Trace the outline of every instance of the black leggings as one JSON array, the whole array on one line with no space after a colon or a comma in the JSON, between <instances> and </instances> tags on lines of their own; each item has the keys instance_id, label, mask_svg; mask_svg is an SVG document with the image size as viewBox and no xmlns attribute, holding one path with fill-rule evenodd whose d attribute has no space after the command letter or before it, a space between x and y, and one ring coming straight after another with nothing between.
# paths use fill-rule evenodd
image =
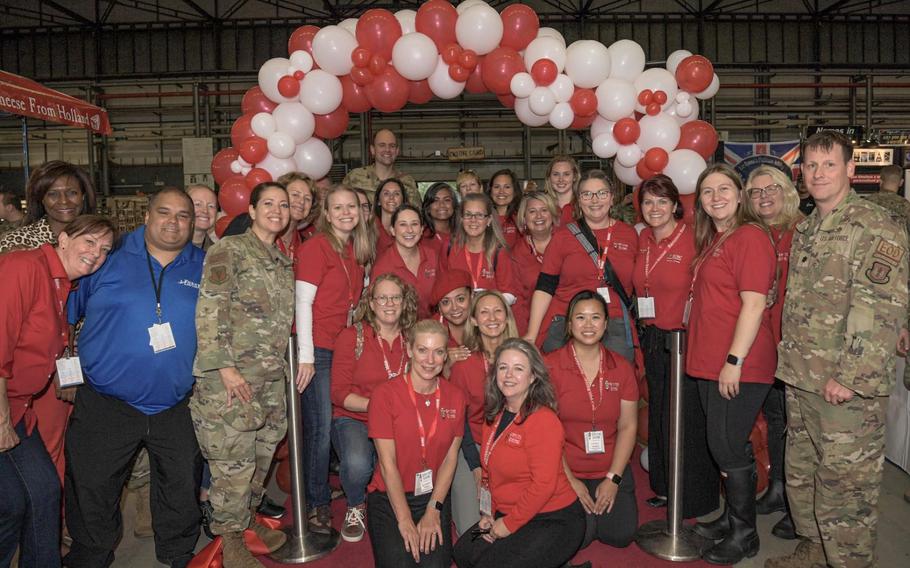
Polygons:
<instances>
[{"instance_id":1,"label":"black leggings","mask_svg":"<svg viewBox=\"0 0 910 568\"><path fill-rule=\"evenodd\" d=\"M415 563L412 554L406 551L403 539L398 529L398 522L387 494L383 492L370 492L367 496L367 527L371 542L375 568L405 568L410 567L433 568L450 568L452 559L451 500L447 497L444 503L440 518L443 535L443 543L437 545L436 549L427 555L421 554L419 563ZM424 515L432 493L416 496L411 493L404 493L415 526Z\"/></svg>"},{"instance_id":2,"label":"black leggings","mask_svg":"<svg viewBox=\"0 0 910 568\"><path fill-rule=\"evenodd\" d=\"M595 540L613 547L623 548L629 545L634 538L638 527L638 514L633 473L630 465L627 464L611 511L598 515L585 513L586 527L585 536L581 548L585 548ZM581 479L592 499L596 501L596 489L604 479L600 479Z\"/></svg>"},{"instance_id":3,"label":"black leggings","mask_svg":"<svg viewBox=\"0 0 910 568\"><path fill-rule=\"evenodd\" d=\"M786 404L784 383L779 380L775 380L775 384L770 389L762 408L767 424L768 441L767 439L770 468L769 476L770 480L784 481L784 463L786 428L787 424L786 413Z\"/></svg>"},{"instance_id":4,"label":"black leggings","mask_svg":"<svg viewBox=\"0 0 910 568\"><path fill-rule=\"evenodd\" d=\"M747 467L755 463L749 442L749 438L759 411L763 404L770 388L771 384L740 382L740 393L731 400L724 399L719 393L717 380L698 380L698 387L703 409L707 419L707 433L709 449L720 470L724 471Z\"/></svg>"},{"instance_id":5,"label":"black leggings","mask_svg":"<svg viewBox=\"0 0 910 568\"><path fill-rule=\"evenodd\" d=\"M579 548L585 533L585 512L577 498L571 505L562 509L546 513L540 513L510 536L490 543L481 537L475 538L470 534L477 524L464 534L455 545L454 556L456 565L460 568L559 568L572 558ZM497 518L503 515L497 514Z\"/></svg>"}]
</instances>

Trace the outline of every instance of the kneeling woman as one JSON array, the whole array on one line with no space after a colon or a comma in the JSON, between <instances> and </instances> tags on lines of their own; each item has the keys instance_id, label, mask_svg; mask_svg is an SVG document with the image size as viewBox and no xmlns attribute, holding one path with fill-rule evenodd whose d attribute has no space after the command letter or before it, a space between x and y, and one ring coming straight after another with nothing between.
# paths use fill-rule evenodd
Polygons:
<instances>
[{"instance_id":1,"label":"kneeling woman","mask_svg":"<svg viewBox=\"0 0 910 568\"><path fill-rule=\"evenodd\" d=\"M410 360L407 373L377 387L373 392L368 413L369 434L374 440L380 463L368 488L368 528L376 567L397 568L411 566L448 568L451 564L451 507L448 496L463 432L465 400L461 390L440 378L446 357L448 335L442 325L433 320L422 320L414 326L407 349Z\"/></svg>"},{"instance_id":2,"label":"kneeling woman","mask_svg":"<svg viewBox=\"0 0 910 568\"><path fill-rule=\"evenodd\" d=\"M555 411L556 399L546 368L536 348L525 340L515 338L507 340L499 347L488 379L482 449L483 485L480 499L482 518L455 546L455 562L461 568L493 567L497 568L520 567L556 568L566 563L577 551L584 536L584 511L569 482L562 464L562 456L565 443L563 427Z\"/></svg>"},{"instance_id":3,"label":"kneeling woman","mask_svg":"<svg viewBox=\"0 0 910 568\"><path fill-rule=\"evenodd\" d=\"M544 358L554 385L560 416L566 437L565 462L566 474L586 513L586 531L583 549L595 539L610 546L625 547L632 543L638 524L638 513L631 467L629 461L636 439L639 391L631 364L601 344L607 322L607 304L600 295L592 291L582 291L574 296L569 305L566 324L566 333L569 343Z\"/></svg>"}]
</instances>

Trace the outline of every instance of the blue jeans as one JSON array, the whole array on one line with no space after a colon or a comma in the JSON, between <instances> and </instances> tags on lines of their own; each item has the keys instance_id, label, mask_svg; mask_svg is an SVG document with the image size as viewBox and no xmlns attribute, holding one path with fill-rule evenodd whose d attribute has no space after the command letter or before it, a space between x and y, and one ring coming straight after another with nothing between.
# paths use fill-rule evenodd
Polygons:
<instances>
[{"instance_id":1,"label":"blue jeans","mask_svg":"<svg viewBox=\"0 0 910 568\"><path fill-rule=\"evenodd\" d=\"M37 425L27 436L23 418L14 429L21 442L12 449L0 453L0 538L0 566L9 566L18 546L21 553L19 566L23 568L56 568L60 566L61 485L54 466L40 436Z\"/></svg>"},{"instance_id":2,"label":"blue jeans","mask_svg":"<svg viewBox=\"0 0 910 568\"><path fill-rule=\"evenodd\" d=\"M331 434L332 412L330 394L330 383L333 351L315 347L315 374L310 383L301 395L302 405L304 438L303 449L303 464L305 479L306 504L309 509L330 504L331 492L328 481L331 446Z\"/></svg>"},{"instance_id":3,"label":"blue jeans","mask_svg":"<svg viewBox=\"0 0 910 568\"><path fill-rule=\"evenodd\" d=\"M342 416L334 419L332 425L331 440L340 461L340 481L346 496L348 507L353 507L363 504L366 499L366 488L372 477L376 461L376 453L375 448L368 436L367 424L349 417Z\"/></svg>"}]
</instances>

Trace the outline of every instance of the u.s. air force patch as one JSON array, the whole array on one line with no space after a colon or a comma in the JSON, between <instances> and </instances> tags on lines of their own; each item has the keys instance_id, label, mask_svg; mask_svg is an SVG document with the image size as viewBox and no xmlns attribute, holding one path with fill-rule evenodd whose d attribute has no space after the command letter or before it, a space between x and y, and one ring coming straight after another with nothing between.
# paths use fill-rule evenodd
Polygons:
<instances>
[{"instance_id":1,"label":"u.s. air force patch","mask_svg":"<svg viewBox=\"0 0 910 568\"><path fill-rule=\"evenodd\" d=\"M866 277L872 282L876 284L887 284L890 280L890 273L893 267L881 261L874 261L872 265L865 273Z\"/></svg>"}]
</instances>

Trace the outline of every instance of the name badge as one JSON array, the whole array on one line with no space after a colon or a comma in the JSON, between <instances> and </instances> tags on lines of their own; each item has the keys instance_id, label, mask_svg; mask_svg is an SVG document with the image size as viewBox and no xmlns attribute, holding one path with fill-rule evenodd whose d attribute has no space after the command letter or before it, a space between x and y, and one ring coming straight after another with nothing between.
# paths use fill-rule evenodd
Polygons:
<instances>
[{"instance_id":1,"label":"name badge","mask_svg":"<svg viewBox=\"0 0 910 568\"><path fill-rule=\"evenodd\" d=\"M480 511L482 515L492 516L492 501L491 494L488 488L484 486L482 486L479 491Z\"/></svg>"},{"instance_id":2,"label":"name badge","mask_svg":"<svg viewBox=\"0 0 910 568\"><path fill-rule=\"evenodd\" d=\"M426 469L415 474L415 485L414 496L420 496L432 492L433 488L432 469Z\"/></svg>"},{"instance_id":3,"label":"name badge","mask_svg":"<svg viewBox=\"0 0 910 568\"><path fill-rule=\"evenodd\" d=\"M652 297L639 297L637 300L638 314L640 318L656 318L654 298Z\"/></svg>"},{"instance_id":4,"label":"name badge","mask_svg":"<svg viewBox=\"0 0 910 568\"><path fill-rule=\"evenodd\" d=\"M59 384L61 388L65 388L84 384L84 380L79 357L64 357L56 360L56 366Z\"/></svg>"},{"instance_id":5,"label":"name badge","mask_svg":"<svg viewBox=\"0 0 910 568\"><path fill-rule=\"evenodd\" d=\"M155 354L176 348L175 340L169 322L152 325L148 330L150 338L150 344Z\"/></svg>"},{"instance_id":6,"label":"name badge","mask_svg":"<svg viewBox=\"0 0 910 568\"><path fill-rule=\"evenodd\" d=\"M594 454L605 453L604 438L603 431L588 431L584 433L585 445L585 450L587 454Z\"/></svg>"},{"instance_id":7,"label":"name badge","mask_svg":"<svg viewBox=\"0 0 910 568\"><path fill-rule=\"evenodd\" d=\"M683 315L683 320L682 322L684 326L687 326L689 322L690 314L693 301L693 297L689 297L685 305Z\"/></svg>"},{"instance_id":8,"label":"name badge","mask_svg":"<svg viewBox=\"0 0 910 568\"><path fill-rule=\"evenodd\" d=\"M605 301L608 305L610 302L610 291L609 287L598 287L597 292Z\"/></svg>"}]
</instances>

